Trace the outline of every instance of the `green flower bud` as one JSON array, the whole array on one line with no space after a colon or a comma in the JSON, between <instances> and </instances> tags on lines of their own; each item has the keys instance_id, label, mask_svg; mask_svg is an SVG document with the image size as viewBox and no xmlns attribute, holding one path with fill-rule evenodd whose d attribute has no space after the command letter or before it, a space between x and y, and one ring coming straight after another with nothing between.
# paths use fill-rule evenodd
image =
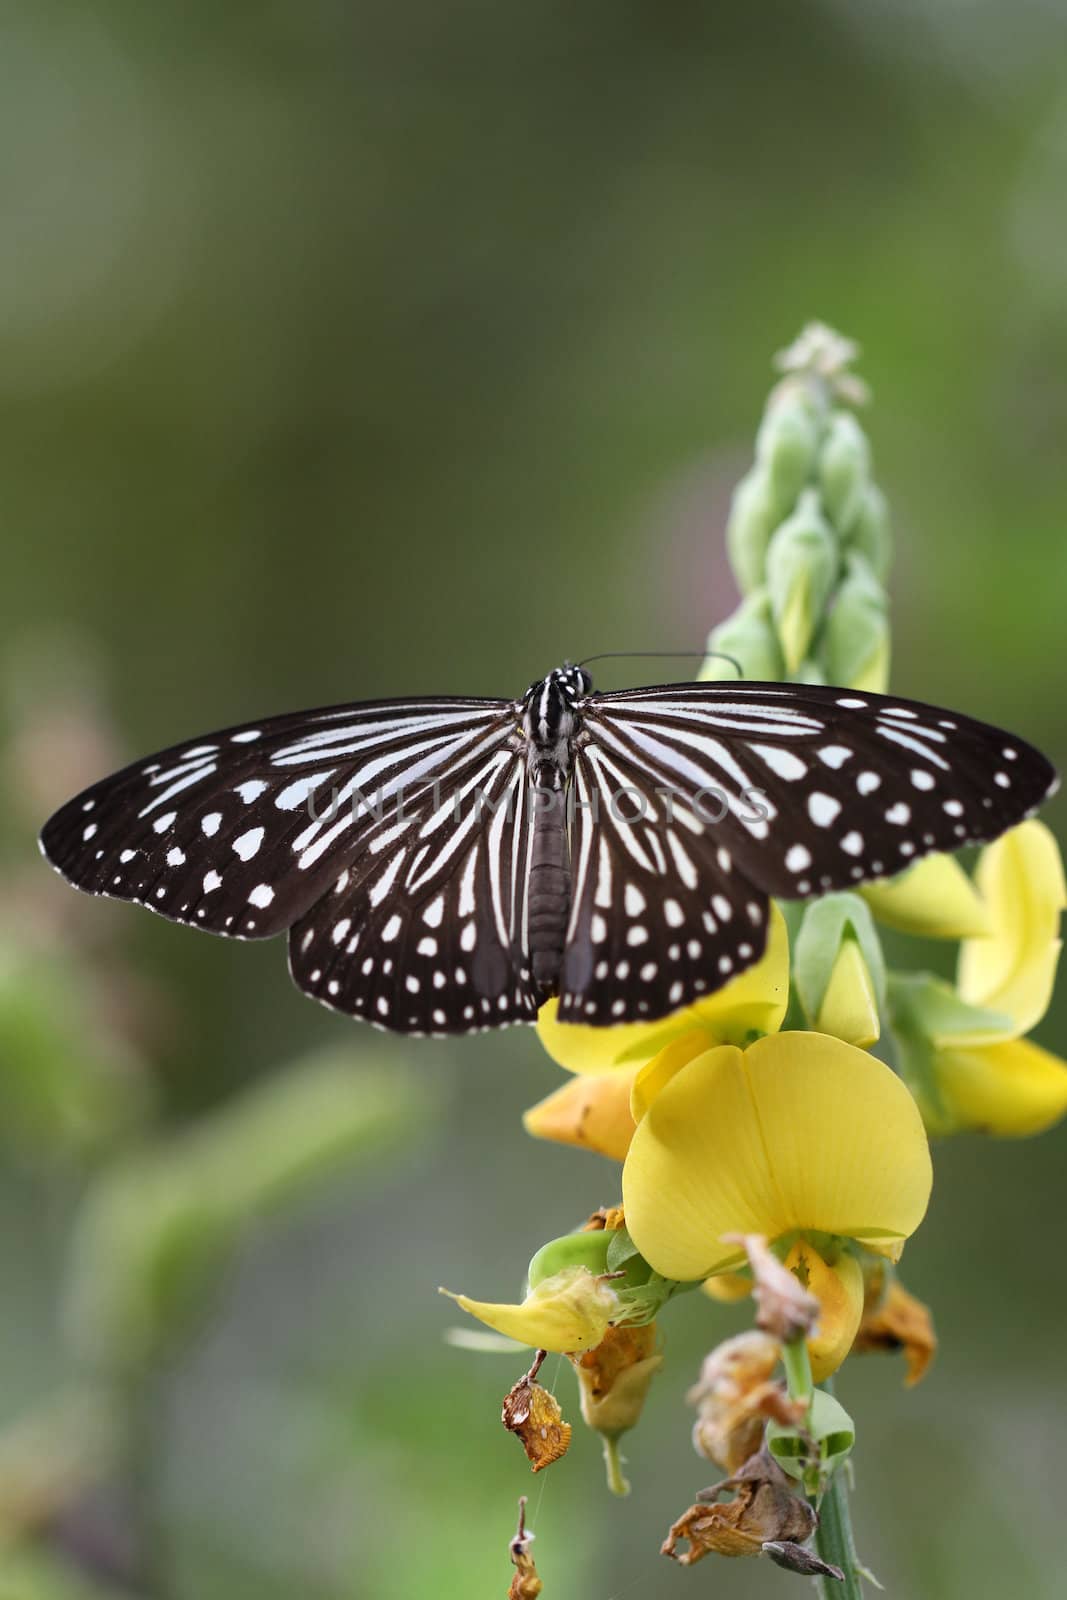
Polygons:
<instances>
[{"instance_id":1,"label":"green flower bud","mask_svg":"<svg viewBox=\"0 0 1067 1600\"><path fill-rule=\"evenodd\" d=\"M748 596L731 616L712 630L708 639L708 652L720 651L737 661L745 678L754 681L780 681L784 672L784 663L772 617L770 599L767 589L759 589ZM738 674L730 661L709 653L697 676L704 681L736 680Z\"/></svg>"},{"instance_id":2,"label":"green flower bud","mask_svg":"<svg viewBox=\"0 0 1067 1600\"><path fill-rule=\"evenodd\" d=\"M866 436L855 417L849 412L840 411L832 415L826 437L819 455L818 478L824 503L831 519L842 537L849 533L859 514L870 480L870 449Z\"/></svg>"},{"instance_id":3,"label":"green flower bud","mask_svg":"<svg viewBox=\"0 0 1067 1600\"><path fill-rule=\"evenodd\" d=\"M758 466L750 470L735 488L726 528L727 551L731 566L742 594L747 594L763 584L767 549L773 531L779 520L775 492L768 473Z\"/></svg>"},{"instance_id":4,"label":"green flower bud","mask_svg":"<svg viewBox=\"0 0 1067 1600\"><path fill-rule=\"evenodd\" d=\"M618 1263L609 1253L622 1230L599 1229L581 1230L549 1241L536 1252L527 1269L527 1279L530 1289L534 1289L547 1278L553 1277L566 1267L583 1266L595 1275L613 1274L619 1270L626 1274L612 1284L616 1291L646 1283L651 1271L647 1262L633 1249Z\"/></svg>"},{"instance_id":5,"label":"green flower bud","mask_svg":"<svg viewBox=\"0 0 1067 1600\"><path fill-rule=\"evenodd\" d=\"M857 944L872 986L879 1010L884 1010L886 997L886 969L881 945L870 910L859 896L851 893L837 893L823 896L806 907L799 931L793 942L793 977L797 993L809 1024L813 1026L821 1012L838 963L843 942L851 939Z\"/></svg>"},{"instance_id":6,"label":"green flower bud","mask_svg":"<svg viewBox=\"0 0 1067 1600\"><path fill-rule=\"evenodd\" d=\"M769 480L779 518L788 514L813 473L819 441L819 426L813 403L801 388L795 387L772 396L757 434L755 458Z\"/></svg>"},{"instance_id":7,"label":"green flower bud","mask_svg":"<svg viewBox=\"0 0 1067 1600\"><path fill-rule=\"evenodd\" d=\"M803 492L795 512L775 530L767 552L767 579L773 613L787 668L790 673L797 670L820 623L838 571L839 559L836 539L821 511L817 491Z\"/></svg>"},{"instance_id":8,"label":"green flower bud","mask_svg":"<svg viewBox=\"0 0 1067 1600\"><path fill-rule=\"evenodd\" d=\"M820 651L828 682L874 693L884 693L888 683L890 640L887 595L863 556L852 555L848 563L848 574L838 593L827 623Z\"/></svg>"},{"instance_id":9,"label":"green flower bud","mask_svg":"<svg viewBox=\"0 0 1067 1600\"><path fill-rule=\"evenodd\" d=\"M877 579L884 583L887 578L892 556L892 540L888 507L884 494L874 483L867 485L857 516L847 535L847 546L866 560Z\"/></svg>"}]
</instances>

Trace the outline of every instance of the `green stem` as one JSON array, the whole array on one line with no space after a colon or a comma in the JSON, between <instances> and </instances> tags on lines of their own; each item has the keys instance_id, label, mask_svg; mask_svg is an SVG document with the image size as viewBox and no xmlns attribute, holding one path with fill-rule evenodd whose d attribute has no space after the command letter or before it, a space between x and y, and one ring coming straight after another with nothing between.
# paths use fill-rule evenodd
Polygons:
<instances>
[{"instance_id":1,"label":"green stem","mask_svg":"<svg viewBox=\"0 0 1067 1600\"><path fill-rule=\"evenodd\" d=\"M618 1436L611 1436L604 1434L603 1439L603 1453L606 1469L609 1491L620 1497L629 1496L631 1486L622 1471L622 1459L619 1451Z\"/></svg>"},{"instance_id":2,"label":"green stem","mask_svg":"<svg viewBox=\"0 0 1067 1600\"><path fill-rule=\"evenodd\" d=\"M852 1531L844 1469L839 1469L832 1477L819 1506L819 1525L816 1532L816 1549L823 1560L839 1568L844 1573L844 1584L826 1576L818 1580L823 1600L862 1600L863 1591Z\"/></svg>"},{"instance_id":3,"label":"green stem","mask_svg":"<svg viewBox=\"0 0 1067 1600\"><path fill-rule=\"evenodd\" d=\"M814 1392L814 1386L806 1338L802 1335L782 1346L782 1360L785 1371L790 1398L810 1408Z\"/></svg>"},{"instance_id":4,"label":"green stem","mask_svg":"<svg viewBox=\"0 0 1067 1600\"><path fill-rule=\"evenodd\" d=\"M834 1579L822 1578L818 1580L823 1600L862 1600L863 1591L852 1528L846 1477L847 1466L843 1464L832 1476L818 1506L819 1520L815 1541L818 1552L824 1561L839 1568L844 1574L843 1584ZM833 1379L828 1377L821 1386L830 1394L834 1391Z\"/></svg>"}]
</instances>

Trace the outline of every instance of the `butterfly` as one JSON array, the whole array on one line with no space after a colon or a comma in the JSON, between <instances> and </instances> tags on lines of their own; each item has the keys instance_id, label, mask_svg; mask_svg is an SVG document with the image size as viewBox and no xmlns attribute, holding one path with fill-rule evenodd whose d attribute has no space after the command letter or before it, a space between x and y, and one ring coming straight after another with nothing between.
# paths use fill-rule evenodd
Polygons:
<instances>
[{"instance_id":1,"label":"butterfly","mask_svg":"<svg viewBox=\"0 0 1067 1600\"><path fill-rule=\"evenodd\" d=\"M241 940L288 933L290 973L300 989L329 1006L395 1032L446 1035L535 1020L545 998L558 994L560 1021L601 1026L658 1018L716 989L761 958L767 939L769 897L802 898L895 874L925 854L991 839L1029 815L1055 789L1055 770L1038 750L993 727L927 705L830 687L751 682L689 682L597 694L585 668L567 664L534 683L520 699L417 698L338 706L236 726L138 762L87 789L56 812L41 832L41 850L62 875L80 889L142 904L172 920Z\"/></svg>"}]
</instances>

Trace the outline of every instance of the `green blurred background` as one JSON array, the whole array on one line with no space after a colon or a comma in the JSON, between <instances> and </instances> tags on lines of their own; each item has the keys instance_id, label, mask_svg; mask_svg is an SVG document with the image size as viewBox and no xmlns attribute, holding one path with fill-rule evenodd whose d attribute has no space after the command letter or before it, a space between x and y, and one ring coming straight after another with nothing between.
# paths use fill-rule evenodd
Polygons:
<instances>
[{"instance_id":1,"label":"green blurred background","mask_svg":"<svg viewBox=\"0 0 1067 1600\"><path fill-rule=\"evenodd\" d=\"M525 1140L518 1113L559 1079L528 1031L453 1044L390 1040L313 1008L288 985L282 948L203 941L130 908L77 901L35 859L32 835L48 808L122 758L267 711L412 691L511 694L569 655L695 646L736 601L720 543L730 486L747 464L774 351L817 315L859 338L877 403L867 422L897 525L894 686L1010 725L1067 762L1062 616L1067 580L1063 438L1067 420L1067 14L1042 0L878 3L433 5L12 0L0 17L0 476L4 803L0 916L8 1014L0 1039L0 1426L18 1421L99 1367L111 1237L85 1223L85 1204L150 1141L196 1133L307 1053L341 1052L355 1119L383 1081L398 1085L383 1133L321 1162L325 1176L249 1222L191 1333L121 1387L139 1425L114 1478L0 1557L0 1600L146 1593L189 1600L377 1600L504 1595L517 1494L530 1490L546 1600L624 1600L714 1587L725 1596L799 1595L799 1580L762 1562L673 1570L656 1554L663 1532L713 1470L692 1455L683 1396L705 1348L741 1319L688 1297L667 1320L668 1364L629 1451L635 1498L610 1502L591 1439L536 1481L496 1419L517 1363L448 1348L438 1283L507 1299L534 1247L618 1194L609 1164ZM948 1599L1062 1595L1063 1131L1015 1146L962 1139L938 1150L934 1208L905 1258L908 1285L934 1305L944 1347L927 1384L904 1396L898 1361L851 1362L840 1387L859 1424L857 1516L862 1553L894 1595ZM122 1580L128 1539L148 1544L156 1576ZM1038 1036L1063 1049L1063 1003Z\"/></svg>"}]
</instances>

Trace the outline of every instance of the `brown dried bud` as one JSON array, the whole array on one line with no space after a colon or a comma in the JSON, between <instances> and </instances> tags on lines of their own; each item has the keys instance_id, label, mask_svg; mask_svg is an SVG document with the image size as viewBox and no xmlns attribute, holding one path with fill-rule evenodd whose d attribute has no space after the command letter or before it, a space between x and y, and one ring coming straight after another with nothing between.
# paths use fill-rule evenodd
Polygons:
<instances>
[{"instance_id":1,"label":"brown dried bud","mask_svg":"<svg viewBox=\"0 0 1067 1600\"><path fill-rule=\"evenodd\" d=\"M844 1582L844 1574L841 1569L823 1561L815 1553L801 1545L790 1541L769 1541L763 1545L763 1553L780 1566L803 1575L828 1577Z\"/></svg>"},{"instance_id":2,"label":"brown dried bud","mask_svg":"<svg viewBox=\"0 0 1067 1600\"><path fill-rule=\"evenodd\" d=\"M519 1518L517 1531L509 1546L509 1555L516 1570L507 1593L507 1600L537 1600L544 1589L529 1549L534 1535L527 1532L525 1524L526 1500L524 1495L519 1501Z\"/></svg>"},{"instance_id":3,"label":"brown dried bud","mask_svg":"<svg viewBox=\"0 0 1067 1600\"><path fill-rule=\"evenodd\" d=\"M869 1296L853 1348L857 1351L904 1351L907 1367L905 1385L910 1388L920 1381L934 1358L938 1343L929 1308L905 1289L897 1279L892 1278L880 1298Z\"/></svg>"},{"instance_id":4,"label":"brown dried bud","mask_svg":"<svg viewBox=\"0 0 1067 1600\"><path fill-rule=\"evenodd\" d=\"M518 1437L535 1473L552 1464L567 1452L572 1434L572 1426L563 1420L561 1407L555 1397L535 1381L547 1353L539 1350L531 1368L512 1388L505 1397L502 1408L502 1421L506 1429Z\"/></svg>"},{"instance_id":5,"label":"brown dried bud","mask_svg":"<svg viewBox=\"0 0 1067 1600\"><path fill-rule=\"evenodd\" d=\"M672 1525L661 1552L685 1566L693 1565L711 1552L732 1558L763 1554L765 1545L800 1544L812 1536L818 1521L812 1505L792 1492L787 1477L765 1451L751 1458L737 1474L701 1494L697 1501ZM734 1499L725 1503L707 1503L718 1494L735 1490ZM679 1555L676 1547L681 1539L688 1541L688 1549Z\"/></svg>"},{"instance_id":6,"label":"brown dried bud","mask_svg":"<svg viewBox=\"0 0 1067 1600\"><path fill-rule=\"evenodd\" d=\"M821 1307L818 1299L806 1290L795 1275L785 1267L770 1250L764 1238L757 1234L724 1235L725 1242L739 1244L748 1256L754 1280L753 1294L757 1304L757 1326L785 1344L810 1334L818 1321Z\"/></svg>"},{"instance_id":7,"label":"brown dried bud","mask_svg":"<svg viewBox=\"0 0 1067 1600\"><path fill-rule=\"evenodd\" d=\"M600 1207L588 1218L581 1231L619 1230L625 1225L623 1206Z\"/></svg>"},{"instance_id":8,"label":"brown dried bud","mask_svg":"<svg viewBox=\"0 0 1067 1600\"><path fill-rule=\"evenodd\" d=\"M782 1352L778 1341L763 1332L748 1331L721 1343L704 1359L699 1380L688 1393L687 1400L699 1409L692 1436L697 1452L733 1474L760 1448L766 1419L771 1418L790 1427L803 1420L804 1405L790 1400L782 1383L771 1378Z\"/></svg>"}]
</instances>

